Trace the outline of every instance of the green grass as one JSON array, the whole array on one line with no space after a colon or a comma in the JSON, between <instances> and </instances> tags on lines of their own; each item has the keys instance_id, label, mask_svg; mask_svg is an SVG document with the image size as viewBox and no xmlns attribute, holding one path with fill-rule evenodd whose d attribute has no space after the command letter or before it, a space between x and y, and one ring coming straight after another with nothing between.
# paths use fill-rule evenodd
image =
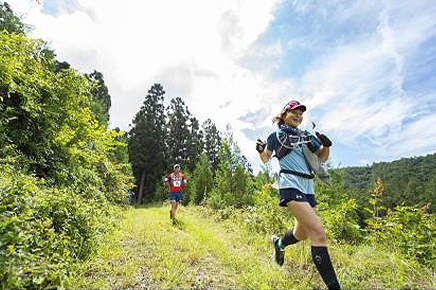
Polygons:
<instances>
[{"instance_id":1,"label":"green grass","mask_svg":"<svg viewBox=\"0 0 436 290\"><path fill-rule=\"evenodd\" d=\"M269 236L247 232L244 225L233 220L217 221L208 209L200 207L180 207L178 213L178 224L172 225L169 219L169 208L155 205L128 210L118 229L110 235L92 259L78 268L76 276L67 283L66 288L83 289L166 289L170 288L221 289L326 289L311 260L310 245L304 242L287 248L284 267L277 267L272 258L272 248L269 241ZM369 248L364 246L332 245L329 249L338 277L344 289L436 289L435 273L412 261L406 260L398 254Z\"/></svg>"}]
</instances>

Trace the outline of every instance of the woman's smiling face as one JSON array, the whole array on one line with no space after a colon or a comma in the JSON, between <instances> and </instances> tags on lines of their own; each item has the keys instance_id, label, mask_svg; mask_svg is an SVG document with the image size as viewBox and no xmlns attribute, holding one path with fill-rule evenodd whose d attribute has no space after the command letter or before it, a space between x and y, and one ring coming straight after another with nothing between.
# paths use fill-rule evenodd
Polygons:
<instances>
[{"instance_id":1,"label":"woman's smiling face","mask_svg":"<svg viewBox=\"0 0 436 290\"><path fill-rule=\"evenodd\" d=\"M303 115L304 111L302 109L298 108L297 108L293 110L287 110L283 115L283 119L286 125L293 127L296 127L301 124L301 123L303 119Z\"/></svg>"}]
</instances>

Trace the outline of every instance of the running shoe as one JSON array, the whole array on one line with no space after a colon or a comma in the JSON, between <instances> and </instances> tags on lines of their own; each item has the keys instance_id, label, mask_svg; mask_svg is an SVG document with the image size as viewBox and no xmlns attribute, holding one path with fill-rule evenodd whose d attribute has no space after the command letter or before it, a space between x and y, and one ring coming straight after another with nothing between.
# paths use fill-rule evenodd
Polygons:
<instances>
[{"instance_id":1,"label":"running shoe","mask_svg":"<svg viewBox=\"0 0 436 290\"><path fill-rule=\"evenodd\" d=\"M275 252L275 260L278 265L282 266L284 263L284 259L285 251L279 247L278 243L280 239L280 238L275 235L274 234L271 238L271 241L273 245Z\"/></svg>"}]
</instances>

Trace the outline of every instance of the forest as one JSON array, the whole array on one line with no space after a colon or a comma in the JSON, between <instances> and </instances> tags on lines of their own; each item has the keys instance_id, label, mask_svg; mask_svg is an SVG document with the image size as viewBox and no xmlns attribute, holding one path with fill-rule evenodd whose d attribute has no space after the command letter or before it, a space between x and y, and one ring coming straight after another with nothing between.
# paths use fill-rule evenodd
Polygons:
<instances>
[{"instance_id":1,"label":"forest","mask_svg":"<svg viewBox=\"0 0 436 290\"><path fill-rule=\"evenodd\" d=\"M423 207L426 210L435 213L436 207L435 203L436 195L436 153L425 156L421 156L409 158L403 158L399 160L388 162L375 163L370 166L364 167L349 167L337 170L343 172L346 185L351 197L364 202L364 196L372 190L372 184L377 180L383 181L383 194L380 201L382 205L388 208L393 208L400 205L405 205L410 206L414 205Z\"/></svg>"},{"instance_id":2,"label":"forest","mask_svg":"<svg viewBox=\"0 0 436 290\"><path fill-rule=\"evenodd\" d=\"M180 164L188 180L182 203L186 206L199 206L212 211L221 220L231 220L237 216L249 232L267 234L282 232L293 223L292 218L277 205L278 191L272 185L277 181L267 165L256 175L230 131L220 132L212 120L199 121L190 111L183 98L166 95L164 84L156 83L144 88L143 103L134 116L129 131L109 128L111 97L101 71L81 73L68 63L57 61L55 52L43 40L28 38L29 28L4 1L0 6L0 275L1 289L43 289L63 287L73 274L77 265L91 258L105 237L115 229L119 220L129 208L163 202L168 190L163 179L175 163ZM333 186L316 181L317 211L324 223L331 241L336 244L364 245L397 253L417 267L429 272L428 279L434 279L435 258L435 239L436 153L363 167L329 168ZM134 192L132 204L128 203L128 192ZM419 289L421 284L412 284L409 289ZM401 286L408 287L407 280Z\"/></svg>"}]
</instances>

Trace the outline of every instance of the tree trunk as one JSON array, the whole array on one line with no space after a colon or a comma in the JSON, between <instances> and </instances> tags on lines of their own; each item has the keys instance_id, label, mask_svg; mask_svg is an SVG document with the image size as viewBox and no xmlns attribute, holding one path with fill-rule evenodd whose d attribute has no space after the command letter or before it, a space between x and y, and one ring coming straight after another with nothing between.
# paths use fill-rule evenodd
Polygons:
<instances>
[{"instance_id":1,"label":"tree trunk","mask_svg":"<svg viewBox=\"0 0 436 290\"><path fill-rule=\"evenodd\" d=\"M143 196L143 192L145 176L146 173L145 168L142 173L141 178L139 192L138 199L137 203L140 204L141 204L141 203Z\"/></svg>"}]
</instances>

